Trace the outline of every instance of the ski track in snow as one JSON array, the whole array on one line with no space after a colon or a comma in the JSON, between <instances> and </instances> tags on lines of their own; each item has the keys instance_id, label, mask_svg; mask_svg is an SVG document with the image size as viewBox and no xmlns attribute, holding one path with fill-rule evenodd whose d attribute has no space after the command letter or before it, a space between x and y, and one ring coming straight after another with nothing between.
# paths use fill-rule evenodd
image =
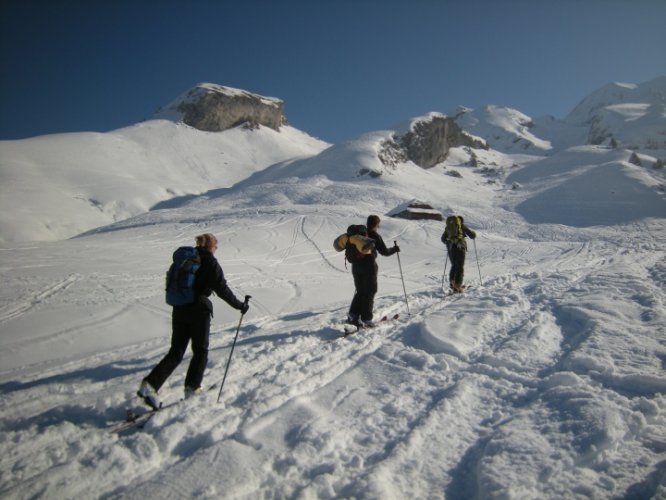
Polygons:
<instances>
[{"instance_id":1,"label":"ski track in snow","mask_svg":"<svg viewBox=\"0 0 666 500\"><path fill-rule=\"evenodd\" d=\"M59 293L64 291L68 288L80 278L80 276L71 275L56 283L51 283L39 290L30 293L26 296L20 298L14 303L7 307L0 308L0 324L17 318L32 310L53 297Z\"/></svg>"},{"instance_id":2,"label":"ski track in snow","mask_svg":"<svg viewBox=\"0 0 666 500\"><path fill-rule=\"evenodd\" d=\"M406 314L401 289L377 297L376 311L401 314L399 321L340 340L340 319L346 314L346 300L314 311L274 310L258 295L236 346L229 377L217 406L217 388L158 414L143 429L112 436L106 425L123 417L125 407L137 407L133 393L139 381L167 350L163 338L140 342L51 367L28 367L4 372L0 386L3 454L0 458L0 493L11 498L54 496L120 498L126 495L171 498L255 495L280 498L314 494L320 497L404 498L416 490L419 496L461 498L517 497L544 490L549 498L586 494L584 482L610 492L629 487L649 463L636 463L636 455L665 452L663 358L657 363L648 352L627 354L626 328L642 339L664 330L664 266L648 253L603 241L577 242L555 242L545 250L535 242L481 249L485 268L505 271L485 276L480 286L471 257L466 270L473 287L464 295L444 296L439 289L440 276L431 275L429 285L408 279L411 316ZM341 255L320 249L332 232L326 218L280 216L263 224L268 259L252 251L220 258L224 267L243 268L234 258L256 269L242 278L242 291L268 285L288 291L284 304L299 303L309 286L344 270L331 260ZM217 382L225 366L235 327L226 305L217 302L214 322L206 384ZM8 323L76 284L82 277L70 274L23 296L13 307L3 307L0 321ZM161 392L167 401L177 400L189 354ZM395 279L387 260L382 260L379 280ZM416 257L404 269L426 269L428 259ZM77 328L88 329L114 320L102 316ZM522 467L507 464L507 449L519 454ZM637 259L644 259L645 276L631 276ZM165 315L164 308L141 302L148 313ZM284 267L302 268L305 261L312 273L297 273ZM136 296L153 283L140 279ZM225 470L225 478L212 478L210 470ZM550 460L539 455L548 446L554 450ZM555 420L566 430L558 433L549 428ZM254 463L262 474L240 469ZM58 335L66 338L73 331L64 327ZM658 234L644 245L657 245ZM631 360L636 366L623 366L622 359ZM236 235L228 232L226 247ZM107 292L124 283L105 286ZM581 466L590 477L580 478Z\"/></svg>"}]
</instances>

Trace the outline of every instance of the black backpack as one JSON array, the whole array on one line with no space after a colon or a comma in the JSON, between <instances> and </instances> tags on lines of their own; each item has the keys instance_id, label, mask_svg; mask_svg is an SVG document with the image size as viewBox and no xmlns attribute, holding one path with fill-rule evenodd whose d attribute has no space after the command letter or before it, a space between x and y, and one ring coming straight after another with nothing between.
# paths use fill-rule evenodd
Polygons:
<instances>
[{"instance_id":1,"label":"black backpack","mask_svg":"<svg viewBox=\"0 0 666 500\"><path fill-rule=\"evenodd\" d=\"M353 264L358 262L369 254L362 254L351 242L348 242L345 248L345 254L346 260ZM347 229L347 236L359 235L361 236L368 237L368 232L366 226L362 225L350 225Z\"/></svg>"}]
</instances>

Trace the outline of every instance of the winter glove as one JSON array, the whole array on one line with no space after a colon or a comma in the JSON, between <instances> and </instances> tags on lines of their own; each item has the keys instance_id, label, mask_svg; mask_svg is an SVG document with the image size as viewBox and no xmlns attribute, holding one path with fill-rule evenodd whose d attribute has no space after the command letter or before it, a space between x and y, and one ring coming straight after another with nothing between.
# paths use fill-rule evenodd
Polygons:
<instances>
[{"instance_id":1,"label":"winter glove","mask_svg":"<svg viewBox=\"0 0 666 500\"><path fill-rule=\"evenodd\" d=\"M243 302L245 303L241 303L241 305L239 308L239 309L243 315L246 314L249 309L249 303L247 302Z\"/></svg>"},{"instance_id":2,"label":"winter glove","mask_svg":"<svg viewBox=\"0 0 666 500\"><path fill-rule=\"evenodd\" d=\"M400 249L396 242L393 248L394 252L392 253L399 253L400 251Z\"/></svg>"}]
</instances>

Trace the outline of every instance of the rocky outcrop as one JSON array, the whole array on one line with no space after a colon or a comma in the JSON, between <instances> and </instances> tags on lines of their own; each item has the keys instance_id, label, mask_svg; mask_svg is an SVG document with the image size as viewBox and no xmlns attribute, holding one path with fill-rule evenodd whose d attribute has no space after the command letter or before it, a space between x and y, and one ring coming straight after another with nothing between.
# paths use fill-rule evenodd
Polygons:
<instances>
[{"instance_id":1,"label":"rocky outcrop","mask_svg":"<svg viewBox=\"0 0 666 500\"><path fill-rule=\"evenodd\" d=\"M488 149L488 145L480 139L474 137L464 131L455 123L454 119L438 114L433 113L427 117L414 120L407 132L401 135L397 133L389 140L383 142L378 155L384 166L394 166L401 162L410 161L423 168L430 168L445 160L450 148L465 146L473 148Z\"/></svg>"},{"instance_id":2,"label":"rocky outcrop","mask_svg":"<svg viewBox=\"0 0 666 500\"><path fill-rule=\"evenodd\" d=\"M243 125L252 129L262 125L278 131L281 126L287 123L283 113L284 107L284 101L275 98L265 97L242 90L211 84L201 84L186 92L167 106L158 111L154 118L164 118L182 122L203 131L218 132Z\"/></svg>"}]
</instances>

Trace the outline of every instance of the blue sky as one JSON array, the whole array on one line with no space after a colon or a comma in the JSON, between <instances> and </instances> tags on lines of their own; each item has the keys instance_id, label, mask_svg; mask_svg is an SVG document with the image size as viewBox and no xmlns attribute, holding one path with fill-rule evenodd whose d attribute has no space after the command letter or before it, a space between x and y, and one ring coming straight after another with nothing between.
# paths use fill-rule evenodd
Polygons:
<instances>
[{"instance_id":1,"label":"blue sky","mask_svg":"<svg viewBox=\"0 0 666 500\"><path fill-rule=\"evenodd\" d=\"M112 130L149 118L156 110L199 82L217 83L283 99L290 124L322 140L337 142L392 125L431 111L451 112L459 105L474 107L491 104L513 107L533 117L550 114L563 119L584 96L611 81L638 83L666 74L666 1L662 0L228 0L47 0L0 0L0 139L16 139L51 133Z\"/></svg>"}]
</instances>

